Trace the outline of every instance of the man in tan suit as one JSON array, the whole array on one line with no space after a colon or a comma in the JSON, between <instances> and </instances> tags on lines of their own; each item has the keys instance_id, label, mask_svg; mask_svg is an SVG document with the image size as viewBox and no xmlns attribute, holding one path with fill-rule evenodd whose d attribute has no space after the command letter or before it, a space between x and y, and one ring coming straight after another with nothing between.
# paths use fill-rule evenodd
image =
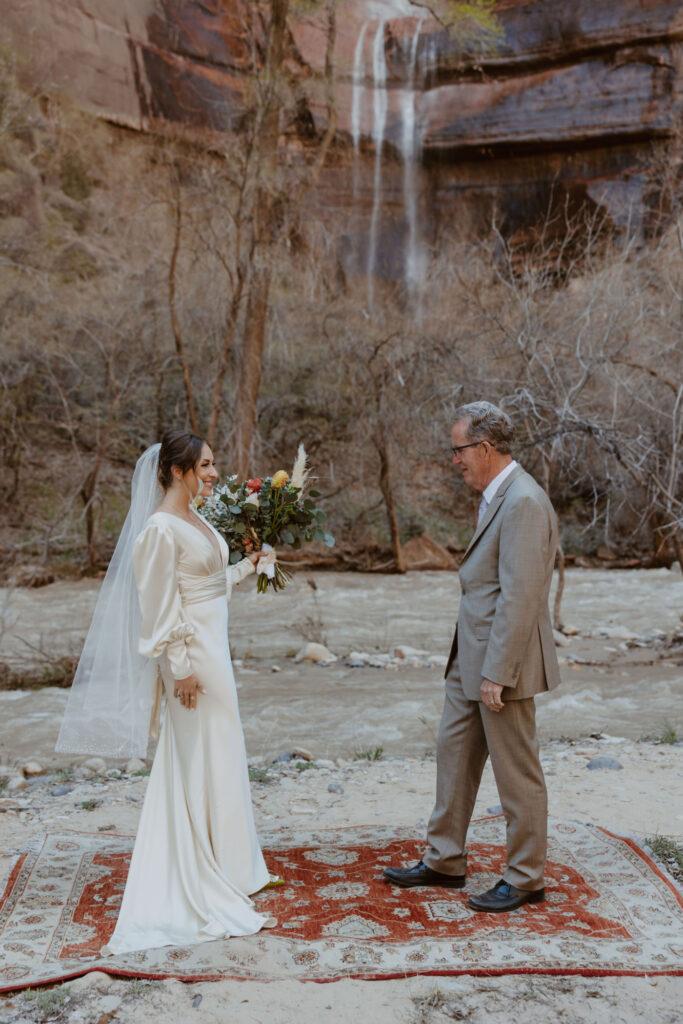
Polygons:
<instances>
[{"instance_id":1,"label":"man in tan suit","mask_svg":"<svg viewBox=\"0 0 683 1024\"><path fill-rule=\"evenodd\" d=\"M409 868L386 868L385 880L404 887L430 885L463 888L466 880L466 836L486 759L490 756L507 826L507 866L502 879L492 889L469 898L469 906L478 911L501 912L544 899L544 871L547 841L547 797L536 737L534 695L557 685L560 681L548 605L548 599L558 541L556 518L547 495L510 455L513 426L507 414L488 402L475 402L458 409L452 433L454 462L471 488L483 493L476 530L459 570L462 595L455 635L447 667L445 704L438 738L436 803L428 827L428 847L421 861Z\"/></svg>"}]
</instances>

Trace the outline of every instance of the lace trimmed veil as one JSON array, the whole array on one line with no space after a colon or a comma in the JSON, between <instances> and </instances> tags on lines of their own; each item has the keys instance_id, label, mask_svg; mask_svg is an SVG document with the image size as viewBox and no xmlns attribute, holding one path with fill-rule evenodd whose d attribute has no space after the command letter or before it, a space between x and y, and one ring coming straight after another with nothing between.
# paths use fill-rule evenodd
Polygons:
<instances>
[{"instance_id":1,"label":"lace trimmed veil","mask_svg":"<svg viewBox=\"0 0 683 1024\"><path fill-rule=\"evenodd\" d=\"M133 569L132 557L134 544L146 521L163 498L157 475L160 444L154 444L142 454L136 465L132 480L130 508L102 585L69 696L56 747L57 752L89 754L121 758L146 755L151 719L155 704L157 669L156 663L138 653L141 617Z\"/></svg>"}]
</instances>

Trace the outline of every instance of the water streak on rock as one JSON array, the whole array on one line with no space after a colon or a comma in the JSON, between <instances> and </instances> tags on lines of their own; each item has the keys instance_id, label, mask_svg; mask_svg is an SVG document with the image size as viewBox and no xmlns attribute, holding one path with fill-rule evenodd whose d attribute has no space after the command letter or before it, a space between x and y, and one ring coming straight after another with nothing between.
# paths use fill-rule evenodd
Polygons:
<instances>
[{"instance_id":1,"label":"water streak on rock","mask_svg":"<svg viewBox=\"0 0 683 1024\"><path fill-rule=\"evenodd\" d=\"M372 54L373 76L373 125L372 136L375 147L374 189L367 266L368 296L369 311L372 312L374 304L374 281L377 247L377 235L382 197L381 180L382 154L386 124L387 110L387 93L386 89L387 71L385 48L385 20L380 20L374 37Z\"/></svg>"},{"instance_id":2,"label":"water streak on rock","mask_svg":"<svg viewBox=\"0 0 683 1024\"><path fill-rule=\"evenodd\" d=\"M419 231L417 166L421 151L421 139L415 116L416 99L415 76L418 46L422 23L422 19L417 22L411 42L408 62L407 79L407 88L401 91L402 132L401 139L404 168L403 189L408 233L405 258L405 275L408 292L416 305L417 314L419 320L421 291L424 278L424 254Z\"/></svg>"}]
</instances>

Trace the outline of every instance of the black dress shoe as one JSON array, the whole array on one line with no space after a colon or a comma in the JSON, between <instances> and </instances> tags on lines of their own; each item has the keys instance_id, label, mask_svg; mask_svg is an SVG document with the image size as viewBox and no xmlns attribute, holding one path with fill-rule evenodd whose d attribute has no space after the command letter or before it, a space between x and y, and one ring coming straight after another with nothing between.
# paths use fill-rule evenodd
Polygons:
<instances>
[{"instance_id":1,"label":"black dress shoe","mask_svg":"<svg viewBox=\"0 0 683 1024\"><path fill-rule=\"evenodd\" d=\"M438 872L431 869L421 860L410 868L399 868L389 867L384 869L383 876L387 881L402 887L435 886L454 888L459 889L465 887L466 875L451 875Z\"/></svg>"},{"instance_id":2,"label":"black dress shoe","mask_svg":"<svg viewBox=\"0 0 683 1024\"><path fill-rule=\"evenodd\" d=\"M468 900L468 906L475 910L485 912L505 912L514 910L527 903L534 903L543 902L545 898L545 888L529 891L520 889L502 879L493 888L481 894L471 896Z\"/></svg>"}]
</instances>

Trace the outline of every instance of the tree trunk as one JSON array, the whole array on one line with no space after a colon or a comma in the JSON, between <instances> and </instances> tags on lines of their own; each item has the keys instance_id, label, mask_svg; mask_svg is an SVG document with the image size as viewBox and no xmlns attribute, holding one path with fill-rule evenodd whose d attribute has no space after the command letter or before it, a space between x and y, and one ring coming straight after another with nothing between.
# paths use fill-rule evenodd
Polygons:
<instances>
[{"instance_id":1,"label":"tree trunk","mask_svg":"<svg viewBox=\"0 0 683 1024\"><path fill-rule=\"evenodd\" d=\"M190 371L186 356L185 350L175 303L176 283L176 268L180 245L181 227L181 205L179 185L175 177L173 182L175 219L174 230L174 238L168 277L168 292L169 310L177 355L181 366L189 421L193 433L199 434L199 429L192 387Z\"/></svg>"},{"instance_id":2,"label":"tree trunk","mask_svg":"<svg viewBox=\"0 0 683 1024\"><path fill-rule=\"evenodd\" d=\"M558 546L556 554L556 562L558 573L558 583L553 606L553 628L561 631L562 627L561 610L561 606L565 582L565 568L566 560L561 542L558 542ZM550 478L551 462L549 457L542 451L543 467L543 486L546 493L550 499Z\"/></svg>"},{"instance_id":3,"label":"tree trunk","mask_svg":"<svg viewBox=\"0 0 683 1024\"><path fill-rule=\"evenodd\" d=\"M215 442L222 405L222 398L223 384L233 344L236 326L242 297L245 273L240 269L231 302L230 310L225 329L223 345L214 383L208 427L206 437L207 442L212 448Z\"/></svg>"},{"instance_id":4,"label":"tree trunk","mask_svg":"<svg viewBox=\"0 0 683 1024\"><path fill-rule=\"evenodd\" d=\"M392 486L391 473L391 462L388 447L384 434L381 430L375 441L375 446L378 452L380 460L380 488L385 504L390 535L396 570L399 573L406 573L406 568L401 546L398 522Z\"/></svg>"},{"instance_id":5,"label":"tree trunk","mask_svg":"<svg viewBox=\"0 0 683 1024\"><path fill-rule=\"evenodd\" d=\"M241 479L247 478L250 471L250 457L257 419L258 400L260 389L267 322L271 273L269 268L263 268L253 274L249 292L245 328L234 415L233 456L232 471Z\"/></svg>"},{"instance_id":6,"label":"tree trunk","mask_svg":"<svg viewBox=\"0 0 683 1024\"><path fill-rule=\"evenodd\" d=\"M561 543L558 546L556 557L556 563L558 571L558 583L553 606L553 625L554 629L561 631L563 627L561 616L561 605L565 582L565 566L566 562L564 552Z\"/></svg>"},{"instance_id":7,"label":"tree trunk","mask_svg":"<svg viewBox=\"0 0 683 1024\"><path fill-rule=\"evenodd\" d=\"M677 559L682 572L683 572L683 539L679 531L675 530L672 535L672 540Z\"/></svg>"},{"instance_id":8,"label":"tree trunk","mask_svg":"<svg viewBox=\"0 0 683 1024\"><path fill-rule=\"evenodd\" d=\"M665 527L668 518L658 509L653 509L650 514L649 521L652 534L652 552L646 563L647 568L670 567L674 559L670 547L670 536Z\"/></svg>"}]
</instances>

